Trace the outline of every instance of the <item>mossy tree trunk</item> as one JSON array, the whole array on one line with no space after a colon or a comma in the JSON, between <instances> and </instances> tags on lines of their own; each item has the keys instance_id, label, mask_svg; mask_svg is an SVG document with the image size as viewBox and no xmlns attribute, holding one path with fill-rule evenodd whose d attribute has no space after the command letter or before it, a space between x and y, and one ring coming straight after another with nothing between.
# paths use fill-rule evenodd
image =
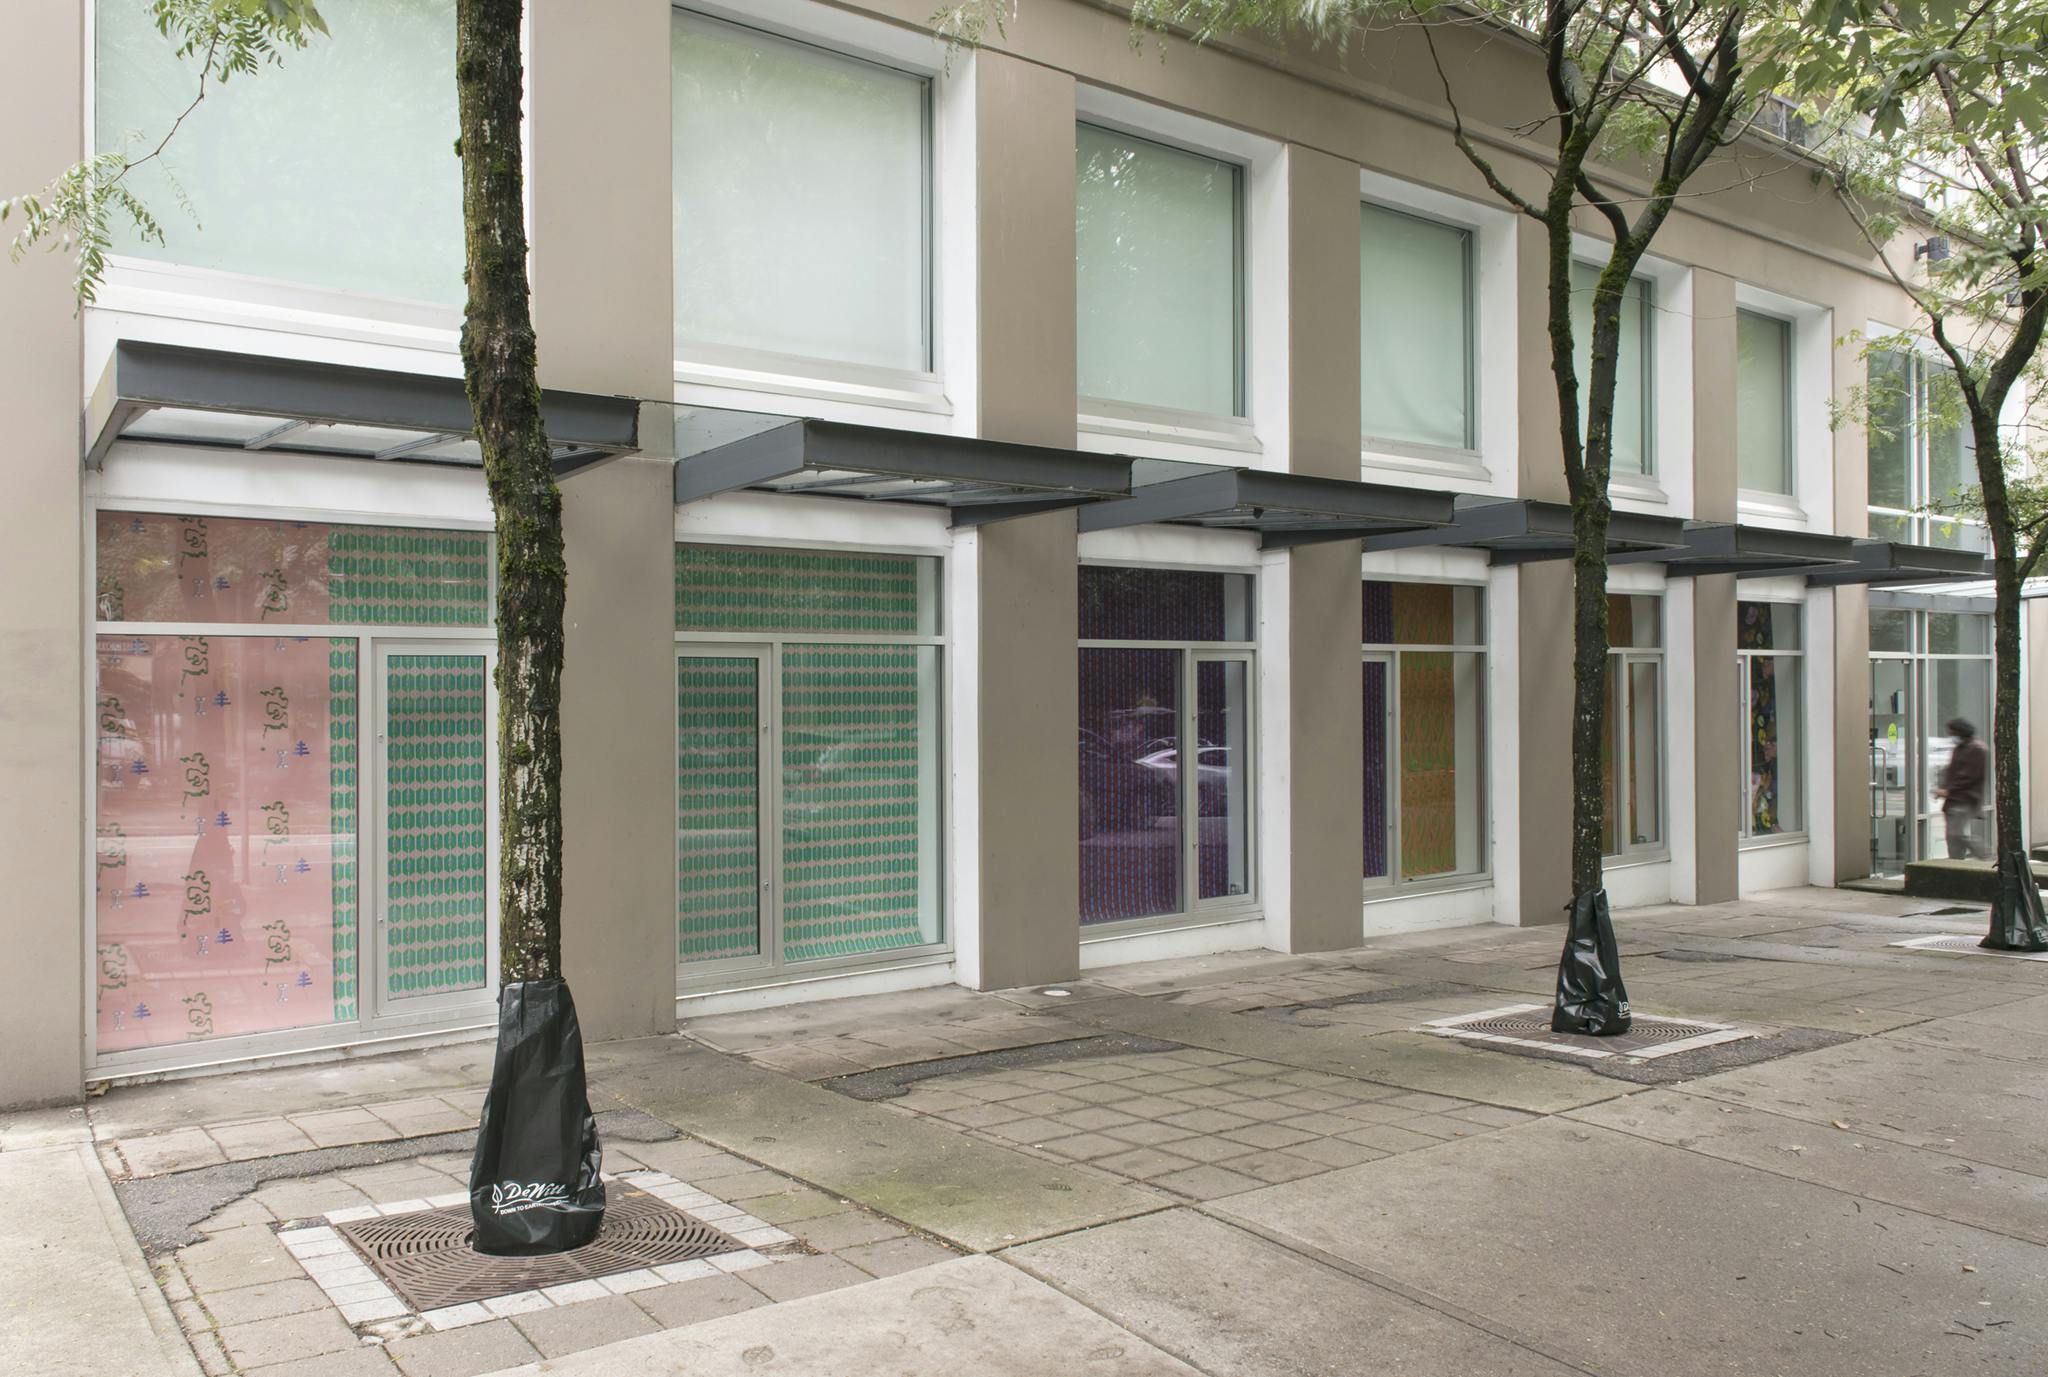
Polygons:
<instances>
[{"instance_id":1,"label":"mossy tree trunk","mask_svg":"<svg viewBox=\"0 0 2048 1377\"><path fill-rule=\"evenodd\" d=\"M460 349L497 530L501 977L505 982L560 978L562 861L560 701L566 580L560 497L541 416L535 335L529 308L521 138L522 0L457 0L457 68L467 290Z\"/></svg>"}]
</instances>

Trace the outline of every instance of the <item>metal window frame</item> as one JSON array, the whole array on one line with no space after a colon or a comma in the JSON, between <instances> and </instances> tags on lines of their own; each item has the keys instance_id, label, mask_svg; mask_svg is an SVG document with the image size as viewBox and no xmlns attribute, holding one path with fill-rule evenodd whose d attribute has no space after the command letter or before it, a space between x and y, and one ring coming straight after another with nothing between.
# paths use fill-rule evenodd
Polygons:
<instances>
[{"instance_id":1,"label":"metal window frame","mask_svg":"<svg viewBox=\"0 0 2048 1377\"><path fill-rule=\"evenodd\" d=\"M1807 773L1804 753L1807 726L1805 658L1807 617L1802 603L1774 602L1765 605L1795 607L1800 617L1801 645L1795 649L1737 647L1738 703L1742 707L1740 772L1743 779L1738 841L1758 845L1772 845L1804 839L1809 835L1810 802L1807 792ZM1759 834L1753 831L1754 806L1747 763L1750 741L1747 715L1755 659L1773 657L1800 661L1800 679L1797 705L1800 749L1794 756L1799 770L1800 816L1797 828Z\"/></svg>"},{"instance_id":2,"label":"metal window frame","mask_svg":"<svg viewBox=\"0 0 2048 1377\"><path fill-rule=\"evenodd\" d=\"M1489 646L1483 642L1477 645L1412 645L1385 643L1361 643L1360 667L1376 662L1388 666L1388 738L1386 808L1387 875L1363 878L1363 898L1368 901L1492 882L1493 821L1490 790L1492 779L1488 730ZM1480 673L1476 710L1480 738L1477 788L1483 801L1479 817L1478 868L1411 878L1402 873L1401 861L1400 797L1401 659L1406 653L1468 655L1475 657Z\"/></svg>"}]
</instances>

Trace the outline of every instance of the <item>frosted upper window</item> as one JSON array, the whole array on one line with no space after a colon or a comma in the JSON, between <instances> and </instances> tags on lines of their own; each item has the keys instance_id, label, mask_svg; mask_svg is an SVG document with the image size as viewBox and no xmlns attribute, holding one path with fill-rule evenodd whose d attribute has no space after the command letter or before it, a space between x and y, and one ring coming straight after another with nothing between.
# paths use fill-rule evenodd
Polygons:
<instances>
[{"instance_id":1,"label":"frosted upper window","mask_svg":"<svg viewBox=\"0 0 2048 1377\"><path fill-rule=\"evenodd\" d=\"M1651 391L1652 387L1650 319L1651 301L1650 286L1644 278L1632 278L1624 291L1620 314L1613 416L1612 473L1654 473ZM1572 317L1575 367L1579 389L1582 435L1588 411L1591 375L1591 302L1601 270L1589 263L1573 263Z\"/></svg>"},{"instance_id":2,"label":"frosted upper window","mask_svg":"<svg viewBox=\"0 0 2048 1377\"><path fill-rule=\"evenodd\" d=\"M1468 231L1366 203L1361 206L1361 336L1363 433L1370 438L1453 448L1471 448L1471 312Z\"/></svg>"},{"instance_id":3,"label":"frosted upper window","mask_svg":"<svg viewBox=\"0 0 2048 1377\"><path fill-rule=\"evenodd\" d=\"M1242 415L1240 248L1240 169L1233 164L1103 128L1081 124L1077 129L1076 246L1077 250L1078 390L1081 396L1223 416Z\"/></svg>"},{"instance_id":4,"label":"frosted upper window","mask_svg":"<svg viewBox=\"0 0 2048 1377\"><path fill-rule=\"evenodd\" d=\"M1741 488L1784 494L1793 492L1791 432L1791 327L1785 320L1746 311L1737 311L1737 388L1736 401L1738 482Z\"/></svg>"},{"instance_id":5,"label":"frosted upper window","mask_svg":"<svg viewBox=\"0 0 2048 1377\"><path fill-rule=\"evenodd\" d=\"M926 80L881 66L678 10L672 26L673 224L676 340L681 357L708 346L920 372L928 368Z\"/></svg>"},{"instance_id":6,"label":"frosted upper window","mask_svg":"<svg viewBox=\"0 0 2048 1377\"><path fill-rule=\"evenodd\" d=\"M463 250L452 0L353 0L321 11L332 32L254 73L213 82L159 160L133 171L127 181L164 227L165 244L116 228L114 252L316 286L450 304L463 302ZM176 60L172 42L157 33L142 0L96 6L95 141L99 150L130 149L138 156L157 144L198 92L198 60Z\"/></svg>"}]
</instances>

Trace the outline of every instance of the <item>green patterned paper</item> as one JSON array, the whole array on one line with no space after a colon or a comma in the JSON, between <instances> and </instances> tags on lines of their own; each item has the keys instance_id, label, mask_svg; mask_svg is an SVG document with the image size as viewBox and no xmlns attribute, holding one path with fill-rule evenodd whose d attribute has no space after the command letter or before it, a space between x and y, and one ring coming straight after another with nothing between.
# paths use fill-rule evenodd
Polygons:
<instances>
[{"instance_id":1,"label":"green patterned paper","mask_svg":"<svg viewBox=\"0 0 2048 1377\"><path fill-rule=\"evenodd\" d=\"M329 638L330 703L330 806L333 834L331 879L334 1021L351 1022L358 1018L359 961L357 813L359 802L357 722L359 678L357 641L347 638Z\"/></svg>"},{"instance_id":2,"label":"green patterned paper","mask_svg":"<svg viewBox=\"0 0 2048 1377\"><path fill-rule=\"evenodd\" d=\"M753 657L683 657L678 661L677 736L678 959L687 962L757 955L760 948L759 770L760 766L759 665Z\"/></svg>"},{"instance_id":3,"label":"green patterned paper","mask_svg":"<svg viewBox=\"0 0 2048 1377\"><path fill-rule=\"evenodd\" d=\"M388 662L386 729L386 988L389 996L400 998L484 988L487 983L487 666L483 655L392 655Z\"/></svg>"},{"instance_id":4,"label":"green patterned paper","mask_svg":"<svg viewBox=\"0 0 2048 1377\"><path fill-rule=\"evenodd\" d=\"M920 635L920 573L932 560L902 555L677 545L675 559L675 599L678 630L763 632L800 631L825 634Z\"/></svg>"},{"instance_id":5,"label":"green patterned paper","mask_svg":"<svg viewBox=\"0 0 2048 1377\"><path fill-rule=\"evenodd\" d=\"M336 525L327 534L327 567L328 621L338 624L427 627L480 627L490 624L489 570L491 538L481 531L414 530Z\"/></svg>"}]
</instances>

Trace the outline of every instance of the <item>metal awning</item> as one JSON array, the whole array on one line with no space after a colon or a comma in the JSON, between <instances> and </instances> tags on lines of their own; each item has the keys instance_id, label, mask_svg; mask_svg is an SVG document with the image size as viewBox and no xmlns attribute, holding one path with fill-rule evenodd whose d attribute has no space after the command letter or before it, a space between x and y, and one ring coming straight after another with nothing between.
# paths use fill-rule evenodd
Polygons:
<instances>
[{"instance_id":1,"label":"metal awning","mask_svg":"<svg viewBox=\"0 0 2048 1377\"><path fill-rule=\"evenodd\" d=\"M1131 459L1055 448L835 422L692 407L677 407L674 500L679 505L727 492L744 490L914 504L947 509L958 527L1125 497L1131 490Z\"/></svg>"},{"instance_id":2,"label":"metal awning","mask_svg":"<svg viewBox=\"0 0 2048 1377\"><path fill-rule=\"evenodd\" d=\"M117 440L352 458L481 466L473 415L462 379L126 340L118 342L85 411L82 436L85 466L96 469ZM631 399L544 389L540 404L558 475L637 450L638 403Z\"/></svg>"},{"instance_id":3,"label":"metal awning","mask_svg":"<svg viewBox=\"0 0 2048 1377\"><path fill-rule=\"evenodd\" d=\"M1279 548L1445 526L1453 517L1452 494L1297 474L1236 468L1215 468L1161 460L1140 460L1135 471L1140 481L1127 500L1087 507L1079 515L1081 531L1103 530L1155 523L1181 524L1258 533L1264 548Z\"/></svg>"},{"instance_id":4,"label":"metal awning","mask_svg":"<svg viewBox=\"0 0 2048 1377\"><path fill-rule=\"evenodd\" d=\"M1807 576L1810 586L1870 585L1912 585L1985 579L1989 573L1989 559L1977 552L1875 539L1854 539L1850 565L1819 570Z\"/></svg>"},{"instance_id":5,"label":"metal awning","mask_svg":"<svg viewBox=\"0 0 2048 1377\"><path fill-rule=\"evenodd\" d=\"M1661 563L1670 578L1731 574L1741 577L1764 577L1799 574L1847 565L1852 560L1852 541L1848 537L1718 522L1685 521L1682 545L1677 549L1625 552L1611 556L1610 564Z\"/></svg>"},{"instance_id":6,"label":"metal awning","mask_svg":"<svg viewBox=\"0 0 2048 1377\"><path fill-rule=\"evenodd\" d=\"M1491 563L1501 565L1570 558L1573 549L1572 510L1565 504L1528 500L1466 495L1457 497L1454 519L1447 527L1367 537L1364 547L1367 552L1427 547L1461 547L1487 550ZM1611 515L1607 542L1610 553L1635 552L1654 554L1684 547L1684 521L1675 518L1614 511Z\"/></svg>"}]
</instances>

